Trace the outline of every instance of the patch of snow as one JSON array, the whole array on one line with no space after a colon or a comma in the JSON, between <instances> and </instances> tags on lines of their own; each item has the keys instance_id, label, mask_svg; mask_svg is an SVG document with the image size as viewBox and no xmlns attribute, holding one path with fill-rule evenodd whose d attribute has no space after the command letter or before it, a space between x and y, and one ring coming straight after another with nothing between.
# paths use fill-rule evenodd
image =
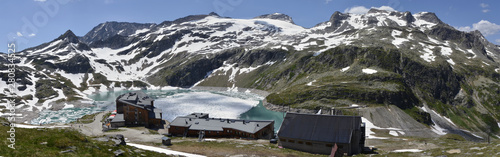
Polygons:
<instances>
[{"instance_id":1,"label":"patch of snow","mask_svg":"<svg viewBox=\"0 0 500 157\"><path fill-rule=\"evenodd\" d=\"M416 149L401 149L392 151L393 152L399 153L406 152L411 152L416 153L421 152L424 150Z\"/></svg>"},{"instance_id":2,"label":"patch of snow","mask_svg":"<svg viewBox=\"0 0 500 157\"><path fill-rule=\"evenodd\" d=\"M455 126L458 126L452 122L451 119L446 117L439 114L433 110L431 110L433 113L442 118L449 122L451 124Z\"/></svg>"},{"instance_id":3,"label":"patch of snow","mask_svg":"<svg viewBox=\"0 0 500 157\"><path fill-rule=\"evenodd\" d=\"M420 17L425 14L427 13L425 12L421 12L413 15L416 20L413 23L415 26L420 27L421 30L424 30L429 29L436 25L437 24L426 21Z\"/></svg>"},{"instance_id":4,"label":"patch of snow","mask_svg":"<svg viewBox=\"0 0 500 157\"><path fill-rule=\"evenodd\" d=\"M162 153L169 155L183 156L190 157L204 157L206 156L200 155L187 153L183 152L175 151L167 149L156 147L144 145L127 142L126 146L127 145L150 151L152 151Z\"/></svg>"},{"instance_id":5,"label":"patch of snow","mask_svg":"<svg viewBox=\"0 0 500 157\"><path fill-rule=\"evenodd\" d=\"M394 38L394 41L393 39L392 44L399 48L399 46L403 44L405 42L409 41L408 39L404 38L397 37L400 36L402 33L402 31L397 30L393 30L391 34Z\"/></svg>"},{"instance_id":6,"label":"patch of snow","mask_svg":"<svg viewBox=\"0 0 500 157\"><path fill-rule=\"evenodd\" d=\"M130 36L133 36L146 32L150 30L151 29L145 28L144 29L136 30L136 32Z\"/></svg>"},{"instance_id":7,"label":"patch of snow","mask_svg":"<svg viewBox=\"0 0 500 157\"><path fill-rule=\"evenodd\" d=\"M421 58L428 62L430 62L435 61L435 57L437 56L434 56L432 50L426 47L427 48L424 48L425 53L420 56Z\"/></svg>"},{"instance_id":8,"label":"patch of snow","mask_svg":"<svg viewBox=\"0 0 500 157\"><path fill-rule=\"evenodd\" d=\"M395 131L391 130L390 132L389 130L389 134L393 136L399 136L399 134Z\"/></svg>"},{"instance_id":9,"label":"patch of snow","mask_svg":"<svg viewBox=\"0 0 500 157\"><path fill-rule=\"evenodd\" d=\"M84 73L80 73L76 74L66 73L65 71L59 70L55 72L61 75L61 76L66 78L73 83L76 87L80 88L81 86L82 81L83 83L83 79L85 75Z\"/></svg>"},{"instance_id":10,"label":"patch of snow","mask_svg":"<svg viewBox=\"0 0 500 157\"><path fill-rule=\"evenodd\" d=\"M359 107L359 105L357 104L351 104L350 107Z\"/></svg>"},{"instance_id":11,"label":"patch of snow","mask_svg":"<svg viewBox=\"0 0 500 157\"><path fill-rule=\"evenodd\" d=\"M462 131L466 132L480 139L484 139L484 138L471 132L467 130L462 129Z\"/></svg>"},{"instance_id":12,"label":"patch of snow","mask_svg":"<svg viewBox=\"0 0 500 157\"><path fill-rule=\"evenodd\" d=\"M65 103L63 109L72 108L74 108L74 105L73 104L69 104Z\"/></svg>"},{"instance_id":13,"label":"patch of snow","mask_svg":"<svg viewBox=\"0 0 500 157\"><path fill-rule=\"evenodd\" d=\"M448 131L448 130L445 129L441 127L432 120L434 124L434 125L431 126L431 131L432 131L437 134L440 135L446 135Z\"/></svg>"},{"instance_id":14,"label":"patch of snow","mask_svg":"<svg viewBox=\"0 0 500 157\"><path fill-rule=\"evenodd\" d=\"M428 113L428 110L424 107L426 106L423 106L418 108L422 109L421 110Z\"/></svg>"},{"instance_id":15,"label":"patch of snow","mask_svg":"<svg viewBox=\"0 0 500 157\"><path fill-rule=\"evenodd\" d=\"M321 114L322 110L321 108L316 114Z\"/></svg>"},{"instance_id":16,"label":"patch of snow","mask_svg":"<svg viewBox=\"0 0 500 157\"><path fill-rule=\"evenodd\" d=\"M363 69L362 68L362 72L368 74L374 74L378 72L378 71L373 69L367 68Z\"/></svg>"},{"instance_id":17,"label":"patch of snow","mask_svg":"<svg viewBox=\"0 0 500 157\"><path fill-rule=\"evenodd\" d=\"M472 150L482 150L488 147L480 147L482 148L478 147L473 147L469 149Z\"/></svg>"},{"instance_id":18,"label":"patch of snow","mask_svg":"<svg viewBox=\"0 0 500 157\"><path fill-rule=\"evenodd\" d=\"M455 63L451 58L447 60L448 63L452 65L455 65Z\"/></svg>"},{"instance_id":19,"label":"patch of snow","mask_svg":"<svg viewBox=\"0 0 500 157\"><path fill-rule=\"evenodd\" d=\"M405 132L401 131L397 131L399 134L404 135L405 135Z\"/></svg>"},{"instance_id":20,"label":"patch of snow","mask_svg":"<svg viewBox=\"0 0 500 157\"><path fill-rule=\"evenodd\" d=\"M495 69L496 72L499 73L500 73L500 68Z\"/></svg>"},{"instance_id":21,"label":"patch of snow","mask_svg":"<svg viewBox=\"0 0 500 157\"><path fill-rule=\"evenodd\" d=\"M482 63L488 66L489 66L491 65L485 62L483 60Z\"/></svg>"},{"instance_id":22,"label":"patch of snow","mask_svg":"<svg viewBox=\"0 0 500 157\"><path fill-rule=\"evenodd\" d=\"M360 117L362 118L362 122L366 123L365 124L366 135L368 139L390 139L386 137L379 137L375 136L375 132L374 132L370 129L381 129L392 130L401 131L401 129L395 128L382 128L374 125L374 124L364 117Z\"/></svg>"},{"instance_id":23,"label":"patch of snow","mask_svg":"<svg viewBox=\"0 0 500 157\"><path fill-rule=\"evenodd\" d=\"M313 86L313 83L317 81L315 80L312 81L306 84L308 86Z\"/></svg>"},{"instance_id":24,"label":"patch of snow","mask_svg":"<svg viewBox=\"0 0 500 157\"><path fill-rule=\"evenodd\" d=\"M344 72L350 69L350 66L347 67L343 68L342 67L341 72Z\"/></svg>"},{"instance_id":25,"label":"patch of snow","mask_svg":"<svg viewBox=\"0 0 500 157\"><path fill-rule=\"evenodd\" d=\"M444 46L440 47L441 49L441 54L445 56L450 56L452 53L453 52L451 48L449 47L445 47Z\"/></svg>"}]
</instances>

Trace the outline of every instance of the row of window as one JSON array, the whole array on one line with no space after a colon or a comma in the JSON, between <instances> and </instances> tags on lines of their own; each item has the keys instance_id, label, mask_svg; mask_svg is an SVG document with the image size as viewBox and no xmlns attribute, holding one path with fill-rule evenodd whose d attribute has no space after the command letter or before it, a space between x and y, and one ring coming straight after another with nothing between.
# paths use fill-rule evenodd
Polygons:
<instances>
[{"instance_id":1,"label":"row of window","mask_svg":"<svg viewBox=\"0 0 500 157\"><path fill-rule=\"evenodd\" d=\"M290 139L286 140L287 139L280 138L279 140L284 142L295 143L295 140ZM298 144L302 144L306 143L304 144L311 146L312 144L311 142L297 141ZM333 147L333 144L325 144L326 147ZM342 145L338 145L338 148L341 149L344 147Z\"/></svg>"}]
</instances>

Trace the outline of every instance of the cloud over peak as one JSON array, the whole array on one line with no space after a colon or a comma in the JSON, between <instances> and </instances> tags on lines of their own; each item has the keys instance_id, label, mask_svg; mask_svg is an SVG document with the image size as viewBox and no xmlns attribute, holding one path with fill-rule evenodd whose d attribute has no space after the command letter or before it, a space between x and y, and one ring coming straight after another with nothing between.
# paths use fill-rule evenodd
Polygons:
<instances>
[{"instance_id":1,"label":"cloud over peak","mask_svg":"<svg viewBox=\"0 0 500 157\"><path fill-rule=\"evenodd\" d=\"M500 25L498 25L494 23L492 23L486 20L482 20L477 23L474 23L471 28L470 26L460 27L456 28L459 30L468 32L478 30L485 36L493 35L498 33L499 31L500 33Z\"/></svg>"}]
</instances>

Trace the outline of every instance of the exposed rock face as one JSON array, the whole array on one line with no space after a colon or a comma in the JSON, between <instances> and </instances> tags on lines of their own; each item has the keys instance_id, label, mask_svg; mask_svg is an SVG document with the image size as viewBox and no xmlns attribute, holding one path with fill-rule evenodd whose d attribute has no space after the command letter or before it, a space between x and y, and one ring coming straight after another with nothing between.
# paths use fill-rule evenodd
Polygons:
<instances>
[{"instance_id":1,"label":"exposed rock face","mask_svg":"<svg viewBox=\"0 0 500 157\"><path fill-rule=\"evenodd\" d=\"M84 56L80 55L77 55L73 57L65 62L57 63L55 64L55 68L63 70L68 73L74 73L72 74L81 73L93 72L93 68L91 66L88 58Z\"/></svg>"},{"instance_id":2,"label":"exposed rock face","mask_svg":"<svg viewBox=\"0 0 500 157\"><path fill-rule=\"evenodd\" d=\"M273 19L280 20L292 23L293 25L294 23L291 17L287 15L279 13L275 13L273 14L267 14L255 17L254 19L263 19L261 18L268 19Z\"/></svg>"},{"instance_id":3,"label":"exposed rock face","mask_svg":"<svg viewBox=\"0 0 500 157\"><path fill-rule=\"evenodd\" d=\"M84 36L80 39L84 42L90 44L97 41L103 41L108 39L109 38L116 36L116 35L127 36L134 34L139 30L147 29L152 27L156 25L154 24L146 24L134 23L122 22L118 22L112 21L114 22L109 22L103 23L95 27Z\"/></svg>"},{"instance_id":4,"label":"exposed rock face","mask_svg":"<svg viewBox=\"0 0 500 157\"><path fill-rule=\"evenodd\" d=\"M332 31L341 26L343 20L345 20L350 17L349 16L348 14L339 13L341 12L337 11L335 12L333 13L335 14L332 14L329 20L329 21L331 24L331 26L329 27L327 27L327 31Z\"/></svg>"},{"instance_id":5,"label":"exposed rock face","mask_svg":"<svg viewBox=\"0 0 500 157\"><path fill-rule=\"evenodd\" d=\"M427 13L423 13L421 17L424 20L428 22L439 24L444 24L436 15L435 13L429 12L425 12Z\"/></svg>"}]
</instances>

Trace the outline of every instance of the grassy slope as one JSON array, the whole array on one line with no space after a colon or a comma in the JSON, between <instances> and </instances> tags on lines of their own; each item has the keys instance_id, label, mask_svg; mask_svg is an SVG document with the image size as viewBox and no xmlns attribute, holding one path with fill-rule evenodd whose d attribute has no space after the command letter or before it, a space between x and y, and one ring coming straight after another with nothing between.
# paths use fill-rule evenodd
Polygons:
<instances>
[{"instance_id":1,"label":"grassy slope","mask_svg":"<svg viewBox=\"0 0 500 157\"><path fill-rule=\"evenodd\" d=\"M67 129L31 129L15 128L15 138L16 136L15 150L14 150L6 146L11 143L7 139L8 134L5 133L10 129L10 127L4 126L0 126L0 138L1 139L0 155L7 156L38 156L42 157L47 156L47 157L60 156L87 156L91 157L98 156L114 156L113 151L120 149L125 151L124 156L141 156L141 154L148 156L165 156L165 154L141 150L136 150L136 147L126 146L113 147L111 142L102 142L96 141L91 138L84 135L75 130ZM71 149L71 147L76 147L75 151L70 153L61 153L59 152ZM43 142L47 142L47 144L39 144ZM107 150L111 148L111 151Z\"/></svg>"}]
</instances>

